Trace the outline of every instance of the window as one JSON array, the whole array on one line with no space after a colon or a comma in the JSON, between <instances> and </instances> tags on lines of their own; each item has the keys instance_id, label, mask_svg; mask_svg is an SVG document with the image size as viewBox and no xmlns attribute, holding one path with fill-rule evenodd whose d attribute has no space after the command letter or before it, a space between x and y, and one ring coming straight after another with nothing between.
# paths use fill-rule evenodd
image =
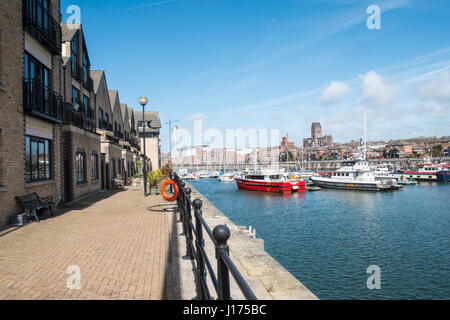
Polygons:
<instances>
[{"instance_id":1,"label":"window","mask_svg":"<svg viewBox=\"0 0 450 320\"><path fill-rule=\"evenodd\" d=\"M104 129L104 120L103 111L100 107L99 110L99 127L103 129Z\"/></svg>"},{"instance_id":2,"label":"window","mask_svg":"<svg viewBox=\"0 0 450 320\"><path fill-rule=\"evenodd\" d=\"M76 180L77 184L87 183L86 168L86 155L84 151L78 150L76 153Z\"/></svg>"},{"instance_id":3,"label":"window","mask_svg":"<svg viewBox=\"0 0 450 320\"><path fill-rule=\"evenodd\" d=\"M77 88L73 87L72 88L72 103L75 104L79 104L80 102L80 92Z\"/></svg>"},{"instance_id":4,"label":"window","mask_svg":"<svg viewBox=\"0 0 450 320\"><path fill-rule=\"evenodd\" d=\"M75 73L76 73L78 69L79 59L79 53L78 42L79 44L78 37L78 31L77 31L74 36L71 42L71 54L72 68L72 72Z\"/></svg>"},{"instance_id":5,"label":"window","mask_svg":"<svg viewBox=\"0 0 450 320\"><path fill-rule=\"evenodd\" d=\"M52 162L50 154L51 148L51 140L36 137L26 136L25 169L25 176L27 182L31 182L44 180L48 180L52 178Z\"/></svg>"},{"instance_id":6,"label":"window","mask_svg":"<svg viewBox=\"0 0 450 320\"><path fill-rule=\"evenodd\" d=\"M98 180L99 178L99 173L98 158L98 154L94 152L91 155L92 173L92 180Z\"/></svg>"},{"instance_id":7,"label":"window","mask_svg":"<svg viewBox=\"0 0 450 320\"><path fill-rule=\"evenodd\" d=\"M90 98L85 95L83 95L83 103L84 107L83 110L83 114L87 117L91 118L90 109Z\"/></svg>"},{"instance_id":8,"label":"window","mask_svg":"<svg viewBox=\"0 0 450 320\"><path fill-rule=\"evenodd\" d=\"M83 51L82 59L83 65L83 82L86 83L87 83L89 74L89 66L88 62L87 55L86 51Z\"/></svg>"}]
</instances>

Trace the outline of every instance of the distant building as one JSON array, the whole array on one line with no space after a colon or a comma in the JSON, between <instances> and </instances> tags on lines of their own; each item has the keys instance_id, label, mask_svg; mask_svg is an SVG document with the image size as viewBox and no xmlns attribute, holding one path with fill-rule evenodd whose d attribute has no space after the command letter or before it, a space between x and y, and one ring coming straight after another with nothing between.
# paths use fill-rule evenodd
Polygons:
<instances>
[{"instance_id":1,"label":"distant building","mask_svg":"<svg viewBox=\"0 0 450 320\"><path fill-rule=\"evenodd\" d=\"M321 124L317 122L318 123L313 123L311 129L311 138L307 138L303 140L303 148L307 149L316 148L325 148L333 146L333 139L331 135L327 135L323 136L322 131Z\"/></svg>"},{"instance_id":2,"label":"distant building","mask_svg":"<svg viewBox=\"0 0 450 320\"><path fill-rule=\"evenodd\" d=\"M401 142L397 142L395 143L387 144L383 156L386 158L392 158L407 157L412 155L413 153L413 147L411 143Z\"/></svg>"},{"instance_id":3,"label":"distant building","mask_svg":"<svg viewBox=\"0 0 450 320\"><path fill-rule=\"evenodd\" d=\"M161 167L160 148L160 141L159 137L160 135L161 123L160 118L158 112L150 111L144 112L144 121L142 117L142 112L136 112L135 117L138 123L138 131L140 140L141 152L144 152L144 139L145 141L145 156L150 159L150 170L155 171ZM145 138L144 135L144 125L145 127Z\"/></svg>"}]
</instances>

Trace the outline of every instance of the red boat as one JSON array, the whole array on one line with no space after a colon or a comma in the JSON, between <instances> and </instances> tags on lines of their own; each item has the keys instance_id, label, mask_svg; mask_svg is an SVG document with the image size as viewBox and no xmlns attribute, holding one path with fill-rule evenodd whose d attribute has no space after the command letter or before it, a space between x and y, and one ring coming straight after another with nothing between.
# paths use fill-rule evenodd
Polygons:
<instances>
[{"instance_id":1,"label":"red boat","mask_svg":"<svg viewBox=\"0 0 450 320\"><path fill-rule=\"evenodd\" d=\"M267 170L259 170L251 172L247 172L240 177L236 177L235 180L238 188L256 191L272 192L285 193L299 191L306 191L306 183L304 179L295 175L277 171Z\"/></svg>"}]
</instances>

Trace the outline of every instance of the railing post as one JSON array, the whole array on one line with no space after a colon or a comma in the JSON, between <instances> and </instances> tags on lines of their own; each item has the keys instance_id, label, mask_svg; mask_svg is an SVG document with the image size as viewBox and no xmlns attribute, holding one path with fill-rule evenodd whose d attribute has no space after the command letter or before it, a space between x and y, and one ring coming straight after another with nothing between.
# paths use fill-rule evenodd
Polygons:
<instances>
[{"instance_id":1,"label":"railing post","mask_svg":"<svg viewBox=\"0 0 450 320\"><path fill-rule=\"evenodd\" d=\"M213 232L213 236L216 242L216 253L218 277L218 300L231 300L230 289L229 271L227 267L222 258L225 255L229 255L229 247L227 243L230 236L230 231L228 227L223 225L219 225L214 228Z\"/></svg>"},{"instance_id":2,"label":"railing post","mask_svg":"<svg viewBox=\"0 0 450 320\"><path fill-rule=\"evenodd\" d=\"M186 256L182 258L192 260L194 259L194 255L192 251L191 245L193 238L193 234L191 226L192 220L191 210L190 203L190 197L191 191L190 187L185 189L186 194L184 208L185 208L184 217L184 232L186 236Z\"/></svg>"},{"instance_id":3,"label":"railing post","mask_svg":"<svg viewBox=\"0 0 450 320\"><path fill-rule=\"evenodd\" d=\"M195 209L194 213L195 217L196 225L196 247L197 253L196 257L197 263L197 270L198 284L197 293L198 299L205 300L207 299L206 295L206 291L205 289L206 283L202 283L206 280L205 274L206 276L206 271L204 258L202 252L204 245L203 230L203 226L200 218L202 215L201 206L202 208L202 200L198 198L193 201L193 205Z\"/></svg>"}]
</instances>

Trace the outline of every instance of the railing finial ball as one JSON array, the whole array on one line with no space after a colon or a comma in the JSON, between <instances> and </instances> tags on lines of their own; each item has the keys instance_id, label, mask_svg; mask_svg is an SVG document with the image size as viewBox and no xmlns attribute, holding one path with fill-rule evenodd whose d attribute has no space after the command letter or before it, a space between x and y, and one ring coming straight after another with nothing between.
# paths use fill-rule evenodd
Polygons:
<instances>
[{"instance_id":1,"label":"railing finial ball","mask_svg":"<svg viewBox=\"0 0 450 320\"><path fill-rule=\"evenodd\" d=\"M231 234L229 229L227 226L223 225L219 225L215 227L213 231L213 236L216 241L220 244L226 243L230 237Z\"/></svg>"},{"instance_id":2,"label":"railing finial ball","mask_svg":"<svg viewBox=\"0 0 450 320\"><path fill-rule=\"evenodd\" d=\"M186 194L189 196L191 194L192 190L190 188L186 188Z\"/></svg>"},{"instance_id":3,"label":"railing finial ball","mask_svg":"<svg viewBox=\"0 0 450 320\"><path fill-rule=\"evenodd\" d=\"M201 199L197 198L193 201L193 205L196 210L200 210L202 206L202 204L203 204Z\"/></svg>"}]
</instances>

